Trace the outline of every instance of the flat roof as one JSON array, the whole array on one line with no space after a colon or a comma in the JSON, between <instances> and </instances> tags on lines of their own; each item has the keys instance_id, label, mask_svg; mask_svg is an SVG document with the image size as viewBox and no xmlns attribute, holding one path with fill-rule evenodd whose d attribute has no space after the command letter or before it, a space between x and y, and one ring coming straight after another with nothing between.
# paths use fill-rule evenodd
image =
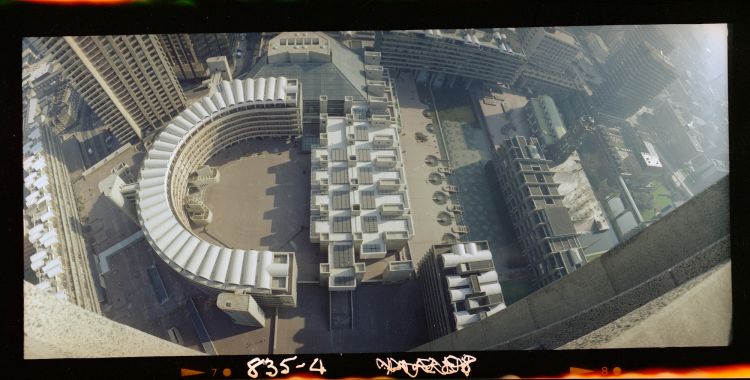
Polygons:
<instances>
[{"instance_id":1,"label":"flat roof","mask_svg":"<svg viewBox=\"0 0 750 380\"><path fill-rule=\"evenodd\" d=\"M334 268L345 268L352 267L354 264L353 256L354 256L353 246L350 244L336 244L332 246L333 252L333 264L332 262Z\"/></svg>"},{"instance_id":2,"label":"flat roof","mask_svg":"<svg viewBox=\"0 0 750 380\"><path fill-rule=\"evenodd\" d=\"M352 96L355 100L362 101L366 100L366 82L364 74L364 63L360 57L334 39L321 32L307 32L328 40L332 62L282 63L269 64L266 56L260 60L250 71L247 75L253 78L279 76L298 78L302 85L303 100L319 100L319 95L327 95L329 100L343 100L345 96ZM279 35L275 39L283 36Z\"/></svg>"},{"instance_id":3,"label":"flat roof","mask_svg":"<svg viewBox=\"0 0 750 380\"><path fill-rule=\"evenodd\" d=\"M567 208L559 206L547 207L542 210L546 214L549 226L554 236L569 235L575 235L576 231L568 213Z\"/></svg>"},{"instance_id":4,"label":"flat roof","mask_svg":"<svg viewBox=\"0 0 750 380\"><path fill-rule=\"evenodd\" d=\"M559 28L545 28L545 32L549 35L565 43L572 45L578 45L577 40L570 34Z\"/></svg>"},{"instance_id":5,"label":"flat roof","mask_svg":"<svg viewBox=\"0 0 750 380\"><path fill-rule=\"evenodd\" d=\"M630 210L626 212L616 219L616 222L621 230L622 234L626 234L632 230L637 227L637 223L633 214Z\"/></svg>"},{"instance_id":6,"label":"flat roof","mask_svg":"<svg viewBox=\"0 0 750 380\"><path fill-rule=\"evenodd\" d=\"M550 144L564 136L566 132L566 129L554 100L550 97L546 95L530 100L535 117L540 127L544 134L545 143ZM547 114L549 117L549 121L546 116Z\"/></svg>"}]
</instances>

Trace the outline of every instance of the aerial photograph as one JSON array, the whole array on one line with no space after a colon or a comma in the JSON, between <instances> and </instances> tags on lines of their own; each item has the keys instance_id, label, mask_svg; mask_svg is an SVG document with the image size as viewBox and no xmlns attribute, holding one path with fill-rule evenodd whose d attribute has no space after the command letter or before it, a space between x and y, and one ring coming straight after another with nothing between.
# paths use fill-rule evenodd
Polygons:
<instances>
[{"instance_id":1,"label":"aerial photograph","mask_svg":"<svg viewBox=\"0 0 750 380\"><path fill-rule=\"evenodd\" d=\"M404 352L411 351L548 350L659 347L727 346L733 341L729 211L728 27L724 24L669 24L446 29L53 36L28 36L22 39L23 265L24 358L28 359L157 356Z\"/></svg>"}]
</instances>

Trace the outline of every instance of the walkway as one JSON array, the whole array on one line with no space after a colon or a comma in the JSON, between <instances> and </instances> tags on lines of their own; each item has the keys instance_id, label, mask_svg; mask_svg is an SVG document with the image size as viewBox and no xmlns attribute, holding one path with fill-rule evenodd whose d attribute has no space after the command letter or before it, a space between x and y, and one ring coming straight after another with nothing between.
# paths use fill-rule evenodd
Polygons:
<instances>
[{"instance_id":1,"label":"walkway","mask_svg":"<svg viewBox=\"0 0 750 380\"><path fill-rule=\"evenodd\" d=\"M109 266L108 257L114 254L136 242L145 237L142 230L137 232L117 243L112 246L104 251L97 254L99 259L100 274L103 274L109 272Z\"/></svg>"},{"instance_id":2,"label":"walkway","mask_svg":"<svg viewBox=\"0 0 750 380\"><path fill-rule=\"evenodd\" d=\"M464 92L450 100L445 93L438 93L438 98L433 94L433 102L436 106L436 113L441 114L440 132L444 138L447 153L454 171L451 182L459 187L458 198L464 209L464 221L470 230L465 240L487 240L493 253L495 264L500 273L512 268L511 257L520 253L510 222L501 217L504 206L499 196L499 186L492 181L493 172L486 167L492 159L492 150L485 133L476 119L467 100L469 95Z\"/></svg>"},{"instance_id":3,"label":"walkway","mask_svg":"<svg viewBox=\"0 0 750 380\"><path fill-rule=\"evenodd\" d=\"M450 227L441 225L437 222L438 214L446 209L446 205L437 205L432 198L434 193L439 190L444 183L433 184L428 181L431 172L436 172L438 166L430 166L425 161L427 156L441 157L435 134L429 132L425 127L433 120L422 113L428 106L420 102L413 77L402 72L396 80L394 85L399 103L402 131L400 138L405 175L407 179L411 213L414 223L415 234L409 242L409 246L411 258L416 266L432 245L441 243L443 234L450 232ZM421 142L417 141L415 135L418 131L427 136L427 141Z\"/></svg>"},{"instance_id":4,"label":"walkway","mask_svg":"<svg viewBox=\"0 0 750 380\"><path fill-rule=\"evenodd\" d=\"M525 260L521 255L521 250L512 228L512 222L507 211L491 164L493 153L493 146L487 133L480 121L481 113L470 105L476 101L467 91L454 89L449 92L438 92L437 96L430 90L436 115L439 121L437 130L439 138L443 138L446 153L454 172L449 181L460 189L456 196L460 204L464 209L463 224L469 227L469 233L463 236L463 241L485 240L489 243L496 269L500 277L506 302L509 305L523 298L534 290L530 280L524 276Z\"/></svg>"}]
</instances>

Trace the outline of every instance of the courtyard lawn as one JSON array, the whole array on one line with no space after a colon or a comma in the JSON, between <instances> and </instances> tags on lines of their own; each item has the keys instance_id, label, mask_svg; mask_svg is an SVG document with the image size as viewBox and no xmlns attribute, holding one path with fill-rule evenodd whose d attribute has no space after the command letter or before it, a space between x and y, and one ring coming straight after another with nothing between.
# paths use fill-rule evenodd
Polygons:
<instances>
[{"instance_id":1,"label":"courtyard lawn","mask_svg":"<svg viewBox=\"0 0 750 380\"><path fill-rule=\"evenodd\" d=\"M660 180L655 180L650 183L651 187L651 192L654 200L652 209L641 210L641 213L644 220L651 220L655 218L657 213L667 206L673 203L672 195L666 187Z\"/></svg>"},{"instance_id":2,"label":"courtyard lawn","mask_svg":"<svg viewBox=\"0 0 750 380\"><path fill-rule=\"evenodd\" d=\"M469 102L470 98L465 91L449 90L437 90L433 89L436 104L441 120L447 120L471 123L477 122L476 121Z\"/></svg>"}]
</instances>

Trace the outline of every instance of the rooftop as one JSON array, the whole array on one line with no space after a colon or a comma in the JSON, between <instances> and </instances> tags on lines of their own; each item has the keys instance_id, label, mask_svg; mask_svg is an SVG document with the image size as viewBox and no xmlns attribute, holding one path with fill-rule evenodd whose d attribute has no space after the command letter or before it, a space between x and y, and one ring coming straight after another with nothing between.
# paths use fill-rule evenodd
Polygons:
<instances>
[{"instance_id":1,"label":"rooftop","mask_svg":"<svg viewBox=\"0 0 750 380\"><path fill-rule=\"evenodd\" d=\"M416 30L405 30L400 32L421 34L431 38L445 38L449 39L470 45L487 48L506 54L513 54L524 55L521 44L517 39L514 31L504 28L495 28L492 33L483 30L469 29L438 29ZM505 36L498 40L497 35Z\"/></svg>"},{"instance_id":2,"label":"rooftop","mask_svg":"<svg viewBox=\"0 0 750 380\"><path fill-rule=\"evenodd\" d=\"M574 36L570 34L559 28L554 27L544 28L547 35L567 44L574 45L578 45L578 43Z\"/></svg>"},{"instance_id":3,"label":"rooftop","mask_svg":"<svg viewBox=\"0 0 750 380\"><path fill-rule=\"evenodd\" d=\"M543 209L551 229L554 236L564 236L577 234L573 224L570 219L567 208L558 206L554 207L548 207Z\"/></svg>"},{"instance_id":4,"label":"rooftop","mask_svg":"<svg viewBox=\"0 0 750 380\"><path fill-rule=\"evenodd\" d=\"M546 144L550 144L564 136L566 132L565 126L562 120L558 109L553 99L545 94L537 98L529 100L535 117L544 136L543 137Z\"/></svg>"},{"instance_id":5,"label":"rooftop","mask_svg":"<svg viewBox=\"0 0 750 380\"><path fill-rule=\"evenodd\" d=\"M287 62L269 63L268 56L261 58L246 76L254 78L284 76L298 78L303 85L302 90L304 100L318 100L321 94L327 95L329 100L343 100L345 96L351 96L356 100L362 101L366 99L366 84L364 74L364 64L359 56L342 45L337 41L320 32L306 32L310 35L304 38L315 38L324 39L328 41L326 54L330 54L330 62ZM294 32L280 34L270 41L269 46L280 46L281 41L296 38ZM293 47L287 45L284 49L288 50Z\"/></svg>"}]
</instances>

